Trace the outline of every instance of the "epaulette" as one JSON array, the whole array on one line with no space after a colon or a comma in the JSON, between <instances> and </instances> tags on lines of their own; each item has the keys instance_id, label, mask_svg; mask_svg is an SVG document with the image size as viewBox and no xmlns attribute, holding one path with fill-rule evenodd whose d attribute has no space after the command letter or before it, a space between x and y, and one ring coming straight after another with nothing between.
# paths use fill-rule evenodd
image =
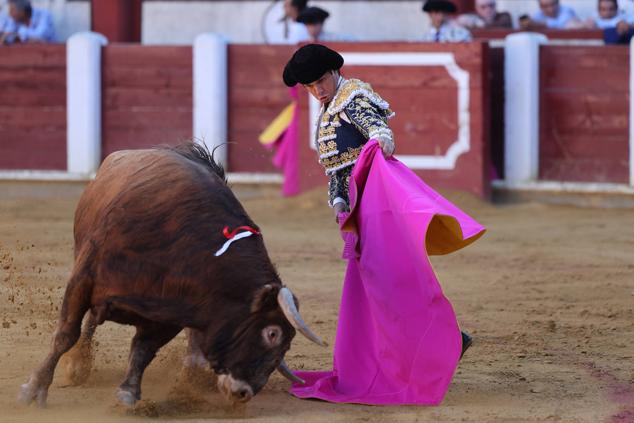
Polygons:
<instances>
[{"instance_id":1,"label":"epaulette","mask_svg":"<svg viewBox=\"0 0 634 423\"><path fill-rule=\"evenodd\" d=\"M381 98L372 88L371 85L358 79L350 79L345 81L343 85L339 90L331 102L327 109L328 114L332 115L340 113L353 99L359 95L363 95L365 97L374 105L383 110L389 110L389 103Z\"/></svg>"}]
</instances>

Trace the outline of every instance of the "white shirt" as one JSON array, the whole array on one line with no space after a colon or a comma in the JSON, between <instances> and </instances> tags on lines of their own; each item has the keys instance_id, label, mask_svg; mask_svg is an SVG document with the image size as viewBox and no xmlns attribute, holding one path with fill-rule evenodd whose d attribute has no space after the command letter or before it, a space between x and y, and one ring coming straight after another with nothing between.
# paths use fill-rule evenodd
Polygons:
<instances>
[{"instance_id":1,"label":"white shirt","mask_svg":"<svg viewBox=\"0 0 634 423\"><path fill-rule=\"evenodd\" d=\"M634 15L628 15L623 11L619 11L613 18L607 19L601 18L598 14L593 17L593 19L598 28L603 29L611 28L615 28L620 21L624 21L629 24L634 24Z\"/></svg>"},{"instance_id":2,"label":"white shirt","mask_svg":"<svg viewBox=\"0 0 634 423\"><path fill-rule=\"evenodd\" d=\"M442 24L439 30L432 26L427 33L423 37L423 41L434 42L468 42L473 39L469 30L452 22L447 22Z\"/></svg>"},{"instance_id":3,"label":"white shirt","mask_svg":"<svg viewBox=\"0 0 634 423\"><path fill-rule=\"evenodd\" d=\"M296 44L310 39L308 32L304 24L296 22L288 18L284 18L283 2L278 2L268 9L263 21L263 35L267 43L272 44Z\"/></svg>"},{"instance_id":4,"label":"white shirt","mask_svg":"<svg viewBox=\"0 0 634 423\"><path fill-rule=\"evenodd\" d=\"M0 17L0 32L11 33L17 33L18 38L23 42L30 41L55 42L55 30L51 13L46 9L33 8L29 25L18 23L8 16L4 21Z\"/></svg>"},{"instance_id":5,"label":"white shirt","mask_svg":"<svg viewBox=\"0 0 634 423\"><path fill-rule=\"evenodd\" d=\"M555 18L546 16L541 10L535 12L531 18L534 21L546 25L547 28L560 29L565 29L570 21L577 18L576 14L573 9L567 6L559 4L559 14Z\"/></svg>"}]
</instances>

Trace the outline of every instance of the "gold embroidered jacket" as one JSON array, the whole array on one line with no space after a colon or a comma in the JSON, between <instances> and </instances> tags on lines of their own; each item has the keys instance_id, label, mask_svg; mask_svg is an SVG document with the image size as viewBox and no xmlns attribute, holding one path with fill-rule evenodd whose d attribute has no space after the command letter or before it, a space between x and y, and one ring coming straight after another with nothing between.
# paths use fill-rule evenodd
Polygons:
<instances>
[{"instance_id":1,"label":"gold embroidered jacket","mask_svg":"<svg viewBox=\"0 0 634 423\"><path fill-rule=\"evenodd\" d=\"M337 92L332 101L326 107L322 106L315 143L319 154L319 161L324 167L327 175L331 175L340 170L354 165L364 144L371 138L380 138L393 139L393 134L387 123L388 119L394 116L387 102L376 93L369 84L357 79L346 80L341 78Z\"/></svg>"}]
</instances>

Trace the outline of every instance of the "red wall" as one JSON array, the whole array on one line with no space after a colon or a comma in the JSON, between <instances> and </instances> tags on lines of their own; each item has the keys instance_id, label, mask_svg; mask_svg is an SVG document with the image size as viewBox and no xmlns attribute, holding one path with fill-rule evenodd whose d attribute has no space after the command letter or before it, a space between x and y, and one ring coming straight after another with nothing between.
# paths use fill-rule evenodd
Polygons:
<instances>
[{"instance_id":1,"label":"red wall","mask_svg":"<svg viewBox=\"0 0 634 423\"><path fill-rule=\"evenodd\" d=\"M174 144L192 137L192 47L145 46L136 44L112 44L103 48L102 63L103 76L102 113L102 156L104 157L116 150L131 148L144 148L160 144Z\"/></svg>"},{"instance_id":2,"label":"red wall","mask_svg":"<svg viewBox=\"0 0 634 423\"><path fill-rule=\"evenodd\" d=\"M629 183L629 48L618 46L542 46L540 52L540 78L541 82L540 101L540 161L539 178L546 180Z\"/></svg>"},{"instance_id":3,"label":"red wall","mask_svg":"<svg viewBox=\"0 0 634 423\"><path fill-rule=\"evenodd\" d=\"M64 45L17 45L0 47L0 169L21 169L66 170L66 58Z\"/></svg>"},{"instance_id":4,"label":"red wall","mask_svg":"<svg viewBox=\"0 0 634 423\"><path fill-rule=\"evenodd\" d=\"M295 48L290 46L240 45L240 44L229 45L228 56L229 79L228 96L228 141L233 143L228 146L228 168L233 172L278 172L271 163L272 153L264 149L258 141L259 133L277 116L281 110L291 102L288 91L282 81L282 70Z\"/></svg>"}]
</instances>

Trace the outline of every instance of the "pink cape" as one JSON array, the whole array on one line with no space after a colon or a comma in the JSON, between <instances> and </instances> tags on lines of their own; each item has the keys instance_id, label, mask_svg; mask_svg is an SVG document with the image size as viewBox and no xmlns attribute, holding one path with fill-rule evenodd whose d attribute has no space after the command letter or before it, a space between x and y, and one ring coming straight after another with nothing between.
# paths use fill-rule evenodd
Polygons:
<instances>
[{"instance_id":1,"label":"pink cape","mask_svg":"<svg viewBox=\"0 0 634 423\"><path fill-rule=\"evenodd\" d=\"M325 372L296 372L306 381L305 385L293 384L291 393L300 398L317 398L325 401L370 404L413 404L436 405L442 401L450 383L461 353L461 335L452 306L444 295L428 259L428 254L445 254L466 246L484 233L483 227L429 187L415 174L395 158L385 160L376 141L366 143L353 172L350 187L351 212L341 223L345 243L344 256L348 261L342 296L334 353L334 370Z\"/></svg>"},{"instance_id":2,"label":"pink cape","mask_svg":"<svg viewBox=\"0 0 634 423\"><path fill-rule=\"evenodd\" d=\"M284 179L282 189L283 196L293 196L299 193L300 189L299 176L299 152L298 137L299 115L299 108L297 105L297 100L298 96L297 87L293 87L289 89L289 93L295 104L291 120L286 128L272 146L276 150L272 161L275 166L283 171Z\"/></svg>"}]
</instances>

